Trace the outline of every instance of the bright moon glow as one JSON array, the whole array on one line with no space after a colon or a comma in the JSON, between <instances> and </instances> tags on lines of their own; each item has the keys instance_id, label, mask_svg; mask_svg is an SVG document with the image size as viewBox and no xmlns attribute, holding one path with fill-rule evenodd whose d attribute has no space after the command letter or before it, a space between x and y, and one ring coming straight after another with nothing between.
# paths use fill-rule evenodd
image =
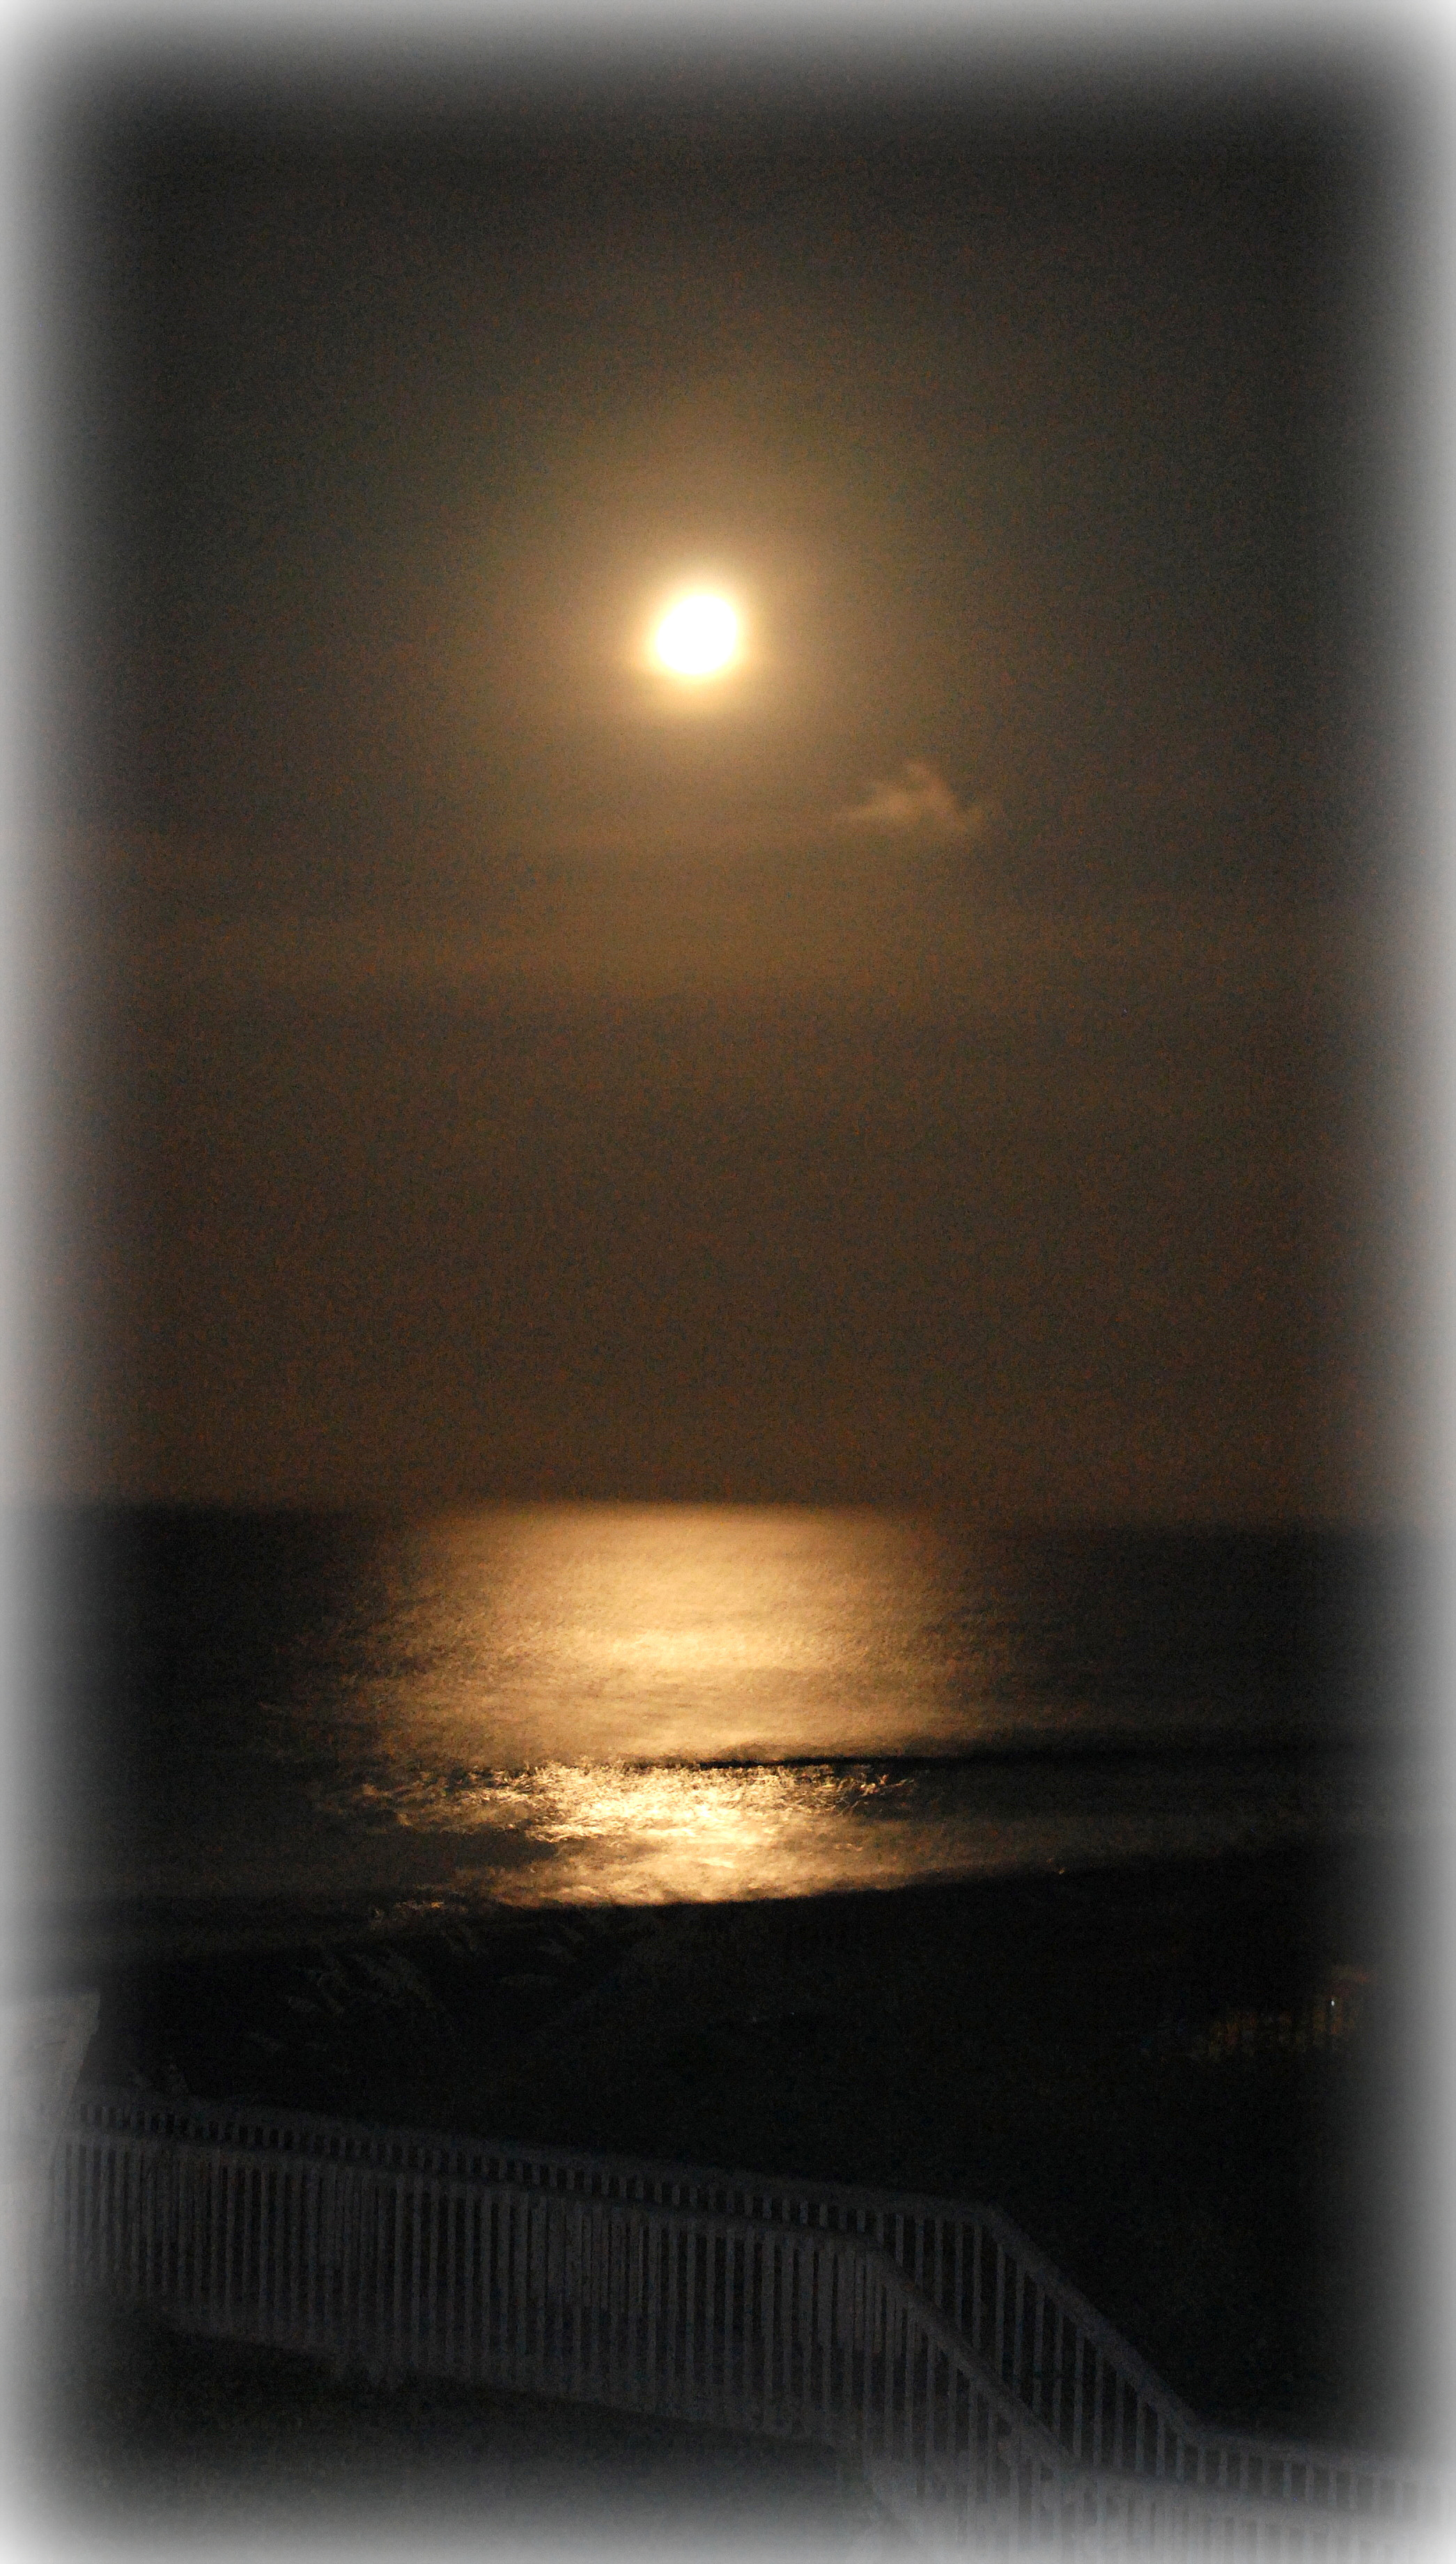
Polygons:
<instances>
[{"instance_id":1,"label":"bright moon glow","mask_svg":"<svg viewBox=\"0 0 1456 2564\"><path fill-rule=\"evenodd\" d=\"M653 646L660 664L677 677L693 679L715 676L728 668L738 654L739 626L737 614L725 598L707 591L686 596L671 608L656 629Z\"/></svg>"}]
</instances>

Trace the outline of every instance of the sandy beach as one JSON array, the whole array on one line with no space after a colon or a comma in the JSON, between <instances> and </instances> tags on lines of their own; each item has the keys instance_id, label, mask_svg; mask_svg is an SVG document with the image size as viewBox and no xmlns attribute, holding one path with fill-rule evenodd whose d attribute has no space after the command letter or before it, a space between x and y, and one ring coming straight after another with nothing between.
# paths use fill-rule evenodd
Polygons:
<instances>
[{"instance_id":1,"label":"sandy beach","mask_svg":"<svg viewBox=\"0 0 1456 2564\"><path fill-rule=\"evenodd\" d=\"M95 1973L104 2001L87 2078L214 2099L244 2098L367 2119L993 2201L1012 2216L1204 2417L1367 2447L1393 2447L1423 2431L1411 2346L1408 2215L1415 2174L1410 1937L1388 1854L1370 1844L767 1903L505 1913L381 1935L345 1914L248 1927L218 1919L187 1956L139 1955Z\"/></svg>"}]
</instances>

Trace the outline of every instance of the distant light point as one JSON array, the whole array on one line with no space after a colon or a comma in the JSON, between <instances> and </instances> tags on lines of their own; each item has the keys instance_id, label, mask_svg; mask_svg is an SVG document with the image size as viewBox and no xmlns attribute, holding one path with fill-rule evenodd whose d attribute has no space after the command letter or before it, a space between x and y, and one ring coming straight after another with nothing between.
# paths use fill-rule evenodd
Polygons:
<instances>
[{"instance_id":1,"label":"distant light point","mask_svg":"<svg viewBox=\"0 0 1456 2564\"><path fill-rule=\"evenodd\" d=\"M725 597L711 592L694 592L678 600L658 623L653 642L654 655L662 668L680 679L699 680L724 674L739 655L740 629L738 614Z\"/></svg>"}]
</instances>

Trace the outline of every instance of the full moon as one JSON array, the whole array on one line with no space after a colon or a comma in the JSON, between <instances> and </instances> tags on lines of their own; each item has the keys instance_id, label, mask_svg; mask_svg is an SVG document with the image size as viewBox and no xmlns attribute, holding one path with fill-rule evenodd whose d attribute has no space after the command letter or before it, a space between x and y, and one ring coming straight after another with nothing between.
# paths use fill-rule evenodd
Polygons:
<instances>
[{"instance_id":1,"label":"full moon","mask_svg":"<svg viewBox=\"0 0 1456 2564\"><path fill-rule=\"evenodd\" d=\"M727 670L738 655L740 618L726 598L711 592L695 592L678 600L661 619L654 634L653 649L659 664L676 677L691 679L709 678Z\"/></svg>"}]
</instances>

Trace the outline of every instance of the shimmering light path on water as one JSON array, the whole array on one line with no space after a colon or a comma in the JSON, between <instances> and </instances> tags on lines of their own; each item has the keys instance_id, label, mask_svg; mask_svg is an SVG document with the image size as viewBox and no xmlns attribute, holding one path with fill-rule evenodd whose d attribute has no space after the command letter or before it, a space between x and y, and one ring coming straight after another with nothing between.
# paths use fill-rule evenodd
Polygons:
<instances>
[{"instance_id":1,"label":"shimmering light path on water","mask_svg":"<svg viewBox=\"0 0 1456 2564\"><path fill-rule=\"evenodd\" d=\"M55 1828L34 1887L41 1899L321 1897L383 1901L628 1901L781 1895L1261 1841L1390 1820L1404 1804L1398 1759L1367 1751L1390 1698L1348 1560L1319 1547L1246 1538L1073 1535L995 1541L941 1517L787 1508L543 1506L498 1508L410 1523L143 1515L107 1524L92 1577L93 1648L80 1684L89 1733L55 1768Z\"/></svg>"},{"instance_id":2,"label":"shimmering light path on water","mask_svg":"<svg viewBox=\"0 0 1456 2564\"><path fill-rule=\"evenodd\" d=\"M991 1724L996 1629L956 1614L955 1563L934 1521L866 1513L757 1508L554 1506L443 1518L412 1533L382 1619L354 1631L360 1715L419 1749L425 1738L510 1770L545 1760L755 1760L943 1749L964 1739L967 1708Z\"/></svg>"}]
</instances>

